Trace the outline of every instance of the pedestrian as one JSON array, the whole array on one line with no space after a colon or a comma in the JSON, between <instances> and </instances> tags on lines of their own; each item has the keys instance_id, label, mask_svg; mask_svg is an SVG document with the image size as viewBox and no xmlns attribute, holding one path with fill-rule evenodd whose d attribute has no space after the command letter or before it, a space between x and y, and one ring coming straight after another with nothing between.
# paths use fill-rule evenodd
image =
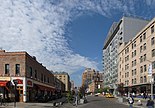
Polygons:
<instances>
[{"instance_id":1,"label":"pedestrian","mask_svg":"<svg viewBox=\"0 0 155 108\"><path fill-rule=\"evenodd\" d=\"M130 95L130 96L128 100L129 106L129 108L133 108L133 106L134 100L131 94Z\"/></svg>"},{"instance_id":2,"label":"pedestrian","mask_svg":"<svg viewBox=\"0 0 155 108\"><path fill-rule=\"evenodd\" d=\"M143 95L143 99L146 99L146 92L144 92Z\"/></svg>"},{"instance_id":3,"label":"pedestrian","mask_svg":"<svg viewBox=\"0 0 155 108\"><path fill-rule=\"evenodd\" d=\"M149 100L147 102L146 106L149 108L154 108L154 102L153 99L152 101L150 97Z\"/></svg>"}]
</instances>

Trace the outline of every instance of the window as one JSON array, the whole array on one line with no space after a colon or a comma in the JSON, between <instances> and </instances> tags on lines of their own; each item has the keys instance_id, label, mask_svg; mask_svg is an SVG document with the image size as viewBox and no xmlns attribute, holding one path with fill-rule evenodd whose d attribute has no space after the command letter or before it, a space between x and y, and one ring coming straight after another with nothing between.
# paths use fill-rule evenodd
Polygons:
<instances>
[{"instance_id":1,"label":"window","mask_svg":"<svg viewBox=\"0 0 155 108\"><path fill-rule=\"evenodd\" d=\"M147 70L147 66L145 64L144 66L144 72L148 71Z\"/></svg>"},{"instance_id":2,"label":"window","mask_svg":"<svg viewBox=\"0 0 155 108\"><path fill-rule=\"evenodd\" d=\"M134 79L132 79L132 85L134 83Z\"/></svg>"},{"instance_id":3,"label":"window","mask_svg":"<svg viewBox=\"0 0 155 108\"><path fill-rule=\"evenodd\" d=\"M134 70L132 70L132 77L134 74Z\"/></svg>"},{"instance_id":4,"label":"window","mask_svg":"<svg viewBox=\"0 0 155 108\"><path fill-rule=\"evenodd\" d=\"M125 49L125 53L126 55L129 51L129 47Z\"/></svg>"},{"instance_id":5,"label":"window","mask_svg":"<svg viewBox=\"0 0 155 108\"><path fill-rule=\"evenodd\" d=\"M136 77L134 80L134 84L136 84Z\"/></svg>"},{"instance_id":6,"label":"window","mask_svg":"<svg viewBox=\"0 0 155 108\"><path fill-rule=\"evenodd\" d=\"M136 69L134 69L135 74L136 76Z\"/></svg>"},{"instance_id":7,"label":"window","mask_svg":"<svg viewBox=\"0 0 155 108\"><path fill-rule=\"evenodd\" d=\"M41 81L43 81L43 74L41 72Z\"/></svg>"},{"instance_id":8,"label":"window","mask_svg":"<svg viewBox=\"0 0 155 108\"><path fill-rule=\"evenodd\" d=\"M143 83L143 77L140 77L140 83Z\"/></svg>"},{"instance_id":9,"label":"window","mask_svg":"<svg viewBox=\"0 0 155 108\"><path fill-rule=\"evenodd\" d=\"M134 43L134 47L136 47L136 40Z\"/></svg>"},{"instance_id":10,"label":"window","mask_svg":"<svg viewBox=\"0 0 155 108\"><path fill-rule=\"evenodd\" d=\"M20 74L20 64L16 64L16 69L15 67L16 71L15 69L16 74Z\"/></svg>"},{"instance_id":11,"label":"window","mask_svg":"<svg viewBox=\"0 0 155 108\"><path fill-rule=\"evenodd\" d=\"M143 34L143 38L145 41L146 37L146 33Z\"/></svg>"},{"instance_id":12,"label":"window","mask_svg":"<svg viewBox=\"0 0 155 108\"><path fill-rule=\"evenodd\" d=\"M134 57L134 52L132 52L132 57Z\"/></svg>"},{"instance_id":13,"label":"window","mask_svg":"<svg viewBox=\"0 0 155 108\"><path fill-rule=\"evenodd\" d=\"M143 73L143 66L140 66L140 72Z\"/></svg>"},{"instance_id":14,"label":"window","mask_svg":"<svg viewBox=\"0 0 155 108\"><path fill-rule=\"evenodd\" d=\"M146 43L144 43L143 48L144 46L144 50L146 50Z\"/></svg>"},{"instance_id":15,"label":"window","mask_svg":"<svg viewBox=\"0 0 155 108\"><path fill-rule=\"evenodd\" d=\"M32 73L33 73L32 67L31 66L29 72L30 70L30 77L32 77Z\"/></svg>"},{"instance_id":16,"label":"window","mask_svg":"<svg viewBox=\"0 0 155 108\"><path fill-rule=\"evenodd\" d=\"M140 46L140 54L142 52L143 48L144 47Z\"/></svg>"},{"instance_id":17,"label":"window","mask_svg":"<svg viewBox=\"0 0 155 108\"><path fill-rule=\"evenodd\" d=\"M144 61L146 61L146 54L144 54Z\"/></svg>"},{"instance_id":18,"label":"window","mask_svg":"<svg viewBox=\"0 0 155 108\"><path fill-rule=\"evenodd\" d=\"M153 61L152 64L152 68L155 69L155 61Z\"/></svg>"},{"instance_id":19,"label":"window","mask_svg":"<svg viewBox=\"0 0 155 108\"><path fill-rule=\"evenodd\" d=\"M134 43L132 43L132 50L134 47Z\"/></svg>"},{"instance_id":20,"label":"window","mask_svg":"<svg viewBox=\"0 0 155 108\"><path fill-rule=\"evenodd\" d=\"M35 70L35 77L37 80L37 70Z\"/></svg>"},{"instance_id":21,"label":"window","mask_svg":"<svg viewBox=\"0 0 155 108\"><path fill-rule=\"evenodd\" d=\"M151 45L154 45L155 41L154 37L152 37L151 40Z\"/></svg>"},{"instance_id":22,"label":"window","mask_svg":"<svg viewBox=\"0 0 155 108\"><path fill-rule=\"evenodd\" d=\"M142 36L140 36L140 42L142 42Z\"/></svg>"},{"instance_id":23,"label":"window","mask_svg":"<svg viewBox=\"0 0 155 108\"><path fill-rule=\"evenodd\" d=\"M132 49L136 47L136 40L133 44L132 42Z\"/></svg>"},{"instance_id":24,"label":"window","mask_svg":"<svg viewBox=\"0 0 155 108\"><path fill-rule=\"evenodd\" d=\"M44 74L44 82L46 82L46 76Z\"/></svg>"},{"instance_id":25,"label":"window","mask_svg":"<svg viewBox=\"0 0 155 108\"><path fill-rule=\"evenodd\" d=\"M136 60L134 60L134 66L136 66Z\"/></svg>"},{"instance_id":26,"label":"window","mask_svg":"<svg viewBox=\"0 0 155 108\"><path fill-rule=\"evenodd\" d=\"M134 56L136 56L136 50L134 50Z\"/></svg>"},{"instance_id":27,"label":"window","mask_svg":"<svg viewBox=\"0 0 155 108\"><path fill-rule=\"evenodd\" d=\"M147 82L147 79L145 75L144 78L144 82Z\"/></svg>"},{"instance_id":28,"label":"window","mask_svg":"<svg viewBox=\"0 0 155 108\"><path fill-rule=\"evenodd\" d=\"M154 24L151 28L151 34L155 33L154 32Z\"/></svg>"},{"instance_id":29,"label":"window","mask_svg":"<svg viewBox=\"0 0 155 108\"><path fill-rule=\"evenodd\" d=\"M5 74L9 74L10 68L9 64L5 64Z\"/></svg>"},{"instance_id":30,"label":"window","mask_svg":"<svg viewBox=\"0 0 155 108\"><path fill-rule=\"evenodd\" d=\"M155 55L155 49L153 49L152 52L152 57L154 57Z\"/></svg>"},{"instance_id":31,"label":"window","mask_svg":"<svg viewBox=\"0 0 155 108\"><path fill-rule=\"evenodd\" d=\"M140 63L143 62L143 56L140 56Z\"/></svg>"},{"instance_id":32,"label":"window","mask_svg":"<svg viewBox=\"0 0 155 108\"><path fill-rule=\"evenodd\" d=\"M50 82L49 77L48 76L47 81L49 84Z\"/></svg>"}]
</instances>

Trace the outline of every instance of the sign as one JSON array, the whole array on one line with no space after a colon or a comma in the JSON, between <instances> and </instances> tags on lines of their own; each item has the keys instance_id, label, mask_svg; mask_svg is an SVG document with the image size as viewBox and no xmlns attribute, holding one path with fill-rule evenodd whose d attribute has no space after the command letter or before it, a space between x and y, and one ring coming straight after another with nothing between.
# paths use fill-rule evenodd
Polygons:
<instances>
[{"instance_id":1,"label":"sign","mask_svg":"<svg viewBox=\"0 0 155 108\"><path fill-rule=\"evenodd\" d=\"M152 76L152 64L149 64L148 71L148 76Z\"/></svg>"},{"instance_id":2,"label":"sign","mask_svg":"<svg viewBox=\"0 0 155 108\"><path fill-rule=\"evenodd\" d=\"M18 81L18 84L23 84L23 80L19 79L15 79Z\"/></svg>"},{"instance_id":3,"label":"sign","mask_svg":"<svg viewBox=\"0 0 155 108\"><path fill-rule=\"evenodd\" d=\"M0 81L1 80L5 81L3 80L7 81L10 81L12 79L9 77L0 77Z\"/></svg>"}]
</instances>

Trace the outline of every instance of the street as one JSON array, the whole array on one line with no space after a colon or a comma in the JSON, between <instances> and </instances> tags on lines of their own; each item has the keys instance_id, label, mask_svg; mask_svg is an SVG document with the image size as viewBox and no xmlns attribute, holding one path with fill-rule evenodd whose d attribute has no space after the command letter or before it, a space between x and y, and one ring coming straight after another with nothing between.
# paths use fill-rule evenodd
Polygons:
<instances>
[{"instance_id":1,"label":"street","mask_svg":"<svg viewBox=\"0 0 155 108\"><path fill-rule=\"evenodd\" d=\"M98 96L97 97L93 96L89 96L87 97L88 103L82 104L78 104L78 106L77 107L72 105L73 104L67 103L62 104L64 105L59 105L56 107L61 108L116 108L114 107L123 108L128 108L128 106L126 105L122 105L124 104L117 103L115 98L106 98ZM52 102L44 103L19 103L18 101L17 106L17 108L30 108L28 107L35 108L55 108L55 105L54 107ZM8 103L10 104L6 107L8 108L12 108L14 104L12 103Z\"/></svg>"},{"instance_id":2,"label":"street","mask_svg":"<svg viewBox=\"0 0 155 108\"><path fill-rule=\"evenodd\" d=\"M17 108L57 108L55 107L60 108L117 108L115 107L122 108L129 108L129 106L127 105L121 104L123 103L118 103L116 100L116 98L108 98L97 96L87 96L88 103L82 104L78 104L78 106L77 107L72 105L73 104L67 103L62 104L64 105L53 106L53 102L52 101L47 103L22 103L18 102L17 104ZM14 104L12 103L8 103L10 104L6 107L8 108L12 108Z\"/></svg>"},{"instance_id":3,"label":"street","mask_svg":"<svg viewBox=\"0 0 155 108\"><path fill-rule=\"evenodd\" d=\"M116 102L116 98L107 98L101 97L97 96L99 97L89 96L86 98L88 99L88 103L83 105L79 105L78 108L117 108L115 107L122 108L128 108L128 106L126 105L121 104Z\"/></svg>"}]
</instances>

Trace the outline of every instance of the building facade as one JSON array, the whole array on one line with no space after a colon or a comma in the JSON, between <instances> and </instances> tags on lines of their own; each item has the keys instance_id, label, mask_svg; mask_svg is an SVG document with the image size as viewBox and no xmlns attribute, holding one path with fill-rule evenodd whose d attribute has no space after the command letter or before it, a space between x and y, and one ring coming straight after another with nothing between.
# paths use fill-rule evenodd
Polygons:
<instances>
[{"instance_id":1,"label":"building facade","mask_svg":"<svg viewBox=\"0 0 155 108\"><path fill-rule=\"evenodd\" d=\"M94 94L95 93L101 92L103 89L103 80L99 80L101 81L91 81L93 82L89 84L88 87L88 92L90 92Z\"/></svg>"},{"instance_id":2,"label":"building facade","mask_svg":"<svg viewBox=\"0 0 155 108\"><path fill-rule=\"evenodd\" d=\"M69 73L63 72L55 72L53 73L56 78L57 78L65 84L65 91L70 91L71 90L71 86L70 77L68 74Z\"/></svg>"},{"instance_id":3,"label":"building facade","mask_svg":"<svg viewBox=\"0 0 155 108\"><path fill-rule=\"evenodd\" d=\"M118 84L121 84L121 82L124 86L125 93L132 92L133 94L133 92L137 94L140 93L150 93L151 91L151 86L150 82L151 78L155 79L155 28L154 30L155 22L155 18L147 24L137 35L128 42L126 43L124 43L120 46L118 56ZM152 78L149 69L151 66L152 68ZM154 90L155 92L155 88L154 86Z\"/></svg>"},{"instance_id":4,"label":"building facade","mask_svg":"<svg viewBox=\"0 0 155 108\"><path fill-rule=\"evenodd\" d=\"M127 42L137 34L148 22L148 21L136 18L126 17L122 17L119 22L115 22L111 27L107 36L107 38L105 42L104 41L103 54L103 63L104 81L104 86L110 88L110 92L114 93L115 95L115 91L117 87L118 73L118 60L117 62L118 56L118 49L120 45L124 42Z\"/></svg>"},{"instance_id":5,"label":"building facade","mask_svg":"<svg viewBox=\"0 0 155 108\"><path fill-rule=\"evenodd\" d=\"M95 71L95 70L90 68L86 68L83 73L82 76L82 86L86 89L88 89L87 93L88 92L93 92L93 93L97 91L97 89L102 88L100 87L104 87L102 86L104 85L99 83L102 82L103 83L103 73L98 72L100 71Z\"/></svg>"},{"instance_id":6,"label":"building facade","mask_svg":"<svg viewBox=\"0 0 155 108\"><path fill-rule=\"evenodd\" d=\"M44 95L52 95L55 91L54 79L54 75L46 69L47 68L40 63L39 63L33 55L33 57L31 56L26 52L5 52L5 50L0 50L0 91L3 95L3 97L10 98L15 97L15 93L16 95L16 101L23 102L32 101L36 98L34 97L41 94ZM15 83L16 81L17 85L15 87Z\"/></svg>"}]
</instances>

